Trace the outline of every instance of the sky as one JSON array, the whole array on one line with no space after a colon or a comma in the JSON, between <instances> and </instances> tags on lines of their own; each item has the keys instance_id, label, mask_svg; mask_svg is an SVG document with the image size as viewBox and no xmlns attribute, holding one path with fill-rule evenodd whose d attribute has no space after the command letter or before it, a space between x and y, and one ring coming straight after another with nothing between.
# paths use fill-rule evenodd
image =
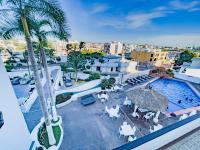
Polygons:
<instances>
[{"instance_id":1,"label":"sky","mask_svg":"<svg viewBox=\"0 0 200 150\"><path fill-rule=\"evenodd\" d=\"M181 47L190 46L200 46L200 0L59 0L66 14L68 21L68 25L70 26L72 35L71 40L85 41L92 42L104 42L119 41L125 43L142 44L146 43L151 44L167 46L177 46Z\"/></svg>"}]
</instances>

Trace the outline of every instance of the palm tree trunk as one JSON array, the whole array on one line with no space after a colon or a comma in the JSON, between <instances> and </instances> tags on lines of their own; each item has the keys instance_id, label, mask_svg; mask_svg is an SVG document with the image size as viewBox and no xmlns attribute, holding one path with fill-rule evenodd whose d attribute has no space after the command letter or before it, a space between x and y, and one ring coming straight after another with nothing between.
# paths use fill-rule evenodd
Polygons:
<instances>
[{"instance_id":1,"label":"palm tree trunk","mask_svg":"<svg viewBox=\"0 0 200 150\"><path fill-rule=\"evenodd\" d=\"M49 141L50 144L53 145L56 143L52 128L51 123L48 112L48 110L45 97L44 94L43 88L41 83L40 80L38 72L37 64L35 59L35 55L33 49L32 42L31 40L29 31L26 19L24 16L21 16L21 20L23 25L24 32L27 45L28 53L32 67L34 77L37 91L38 93L39 98L42 110L44 115L46 128L47 130Z\"/></svg>"},{"instance_id":2,"label":"palm tree trunk","mask_svg":"<svg viewBox=\"0 0 200 150\"><path fill-rule=\"evenodd\" d=\"M58 119L55 103L55 95L53 91L53 87L52 89L53 86L51 82L50 75L49 73L47 61L45 51L42 47L41 49L41 53L44 70L44 73L46 77L47 88L49 93L49 96L51 101L50 105L51 103L51 109L53 120L55 121L59 120Z\"/></svg>"}]
</instances>

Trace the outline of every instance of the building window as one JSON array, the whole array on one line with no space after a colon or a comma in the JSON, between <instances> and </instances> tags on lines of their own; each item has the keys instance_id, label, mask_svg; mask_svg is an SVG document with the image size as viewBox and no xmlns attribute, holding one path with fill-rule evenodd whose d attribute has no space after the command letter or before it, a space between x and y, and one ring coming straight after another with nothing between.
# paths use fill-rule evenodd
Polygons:
<instances>
[{"instance_id":1,"label":"building window","mask_svg":"<svg viewBox=\"0 0 200 150\"><path fill-rule=\"evenodd\" d=\"M111 67L111 72L113 72L113 67Z\"/></svg>"},{"instance_id":2,"label":"building window","mask_svg":"<svg viewBox=\"0 0 200 150\"><path fill-rule=\"evenodd\" d=\"M101 71L101 67L99 66L97 66L96 69L96 71Z\"/></svg>"},{"instance_id":3,"label":"building window","mask_svg":"<svg viewBox=\"0 0 200 150\"><path fill-rule=\"evenodd\" d=\"M152 61L152 58L150 58L150 61Z\"/></svg>"},{"instance_id":4,"label":"building window","mask_svg":"<svg viewBox=\"0 0 200 150\"><path fill-rule=\"evenodd\" d=\"M153 57L153 54L151 54L151 57Z\"/></svg>"},{"instance_id":5,"label":"building window","mask_svg":"<svg viewBox=\"0 0 200 150\"><path fill-rule=\"evenodd\" d=\"M155 57L154 61L158 60L156 59Z\"/></svg>"}]
</instances>

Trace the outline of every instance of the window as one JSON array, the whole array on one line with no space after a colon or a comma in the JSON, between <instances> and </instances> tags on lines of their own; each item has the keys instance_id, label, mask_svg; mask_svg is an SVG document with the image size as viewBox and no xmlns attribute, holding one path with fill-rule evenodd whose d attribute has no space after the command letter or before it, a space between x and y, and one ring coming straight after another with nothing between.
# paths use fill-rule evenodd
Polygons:
<instances>
[{"instance_id":1,"label":"window","mask_svg":"<svg viewBox=\"0 0 200 150\"><path fill-rule=\"evenodd\" d=\"M113 67L111 67L111 72L113 72Z\"/></svg>"},{"instance_id":2,"label":"window","mask_svg":"<svg viewBox=\"0 0 200 150\"><path fill-rule=\"evenodd\" d=\"M150 58L150 61L152 61L152 58Z\"/></svg>"},{"instance_id":3,"label":"window","mask_svg":"<svg viewBox=\"0 0 200 150\"><path fill-rule=\"evenodd\" d=\"M96 71L101 71L101 67L99 66L97 66L96 69Z\"/></svg>"},{"instance_id":4,"label":"window","mask_svg":"<svg viewBox=\"0 0 200 150\"><path fill-rule=\"evenodd\" d=\"M152 57L155 55L151 54L151 58Z\"/></svg>"},{"instance_id":5,"label":"window","mask_svg":"<svg viewBox=\"0 0 200 150\"><path fill-rule=\"evenodd\" d=\"M158 60L156 59L155 57L154 61Z\"/></svg>"}]
</instances>

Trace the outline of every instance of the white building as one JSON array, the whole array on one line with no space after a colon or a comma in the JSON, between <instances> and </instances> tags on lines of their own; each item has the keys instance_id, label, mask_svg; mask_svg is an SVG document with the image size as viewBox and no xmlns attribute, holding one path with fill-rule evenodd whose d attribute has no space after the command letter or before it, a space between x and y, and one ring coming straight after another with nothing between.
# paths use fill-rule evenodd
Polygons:
<instances>
[{"instance_id":1,"label":"white building","mask_svg":"<svg viewBox=\"0 0 200 150\"><path fill-rule=\"evenodd\" d=\"M180 72L174 72L176 78L182 79L185 80L196 83L200 84L200 58L193 58L191 63L186 63L186 62L182 65L180 70L178 71Z\"/></svg>"},{"instance_id":2,"label":"white building","mask_svg":"<svg viewBox=\"0 0 200 150\"><path fill-rule=\"evenodd\" d=\"M136 71L137 62L133 61L125 60L126 59L119 57L121 56L112 55L108 55L103 58L103 61L99 61L97 58L92 65L88 64L86 65L90 65L90 71L96 72L97 70L97 72L108 73L118 73L122 72L133 73Z\"/></svg>"},{"instance_id":3,"label":"white building","mask_svg":"<svg viewBox=\"0 0 200 150\"><path fill-rule=\"evenodd\" d=\"M4 120L4 124L0 129L0 149L5 150L35 150L34 141L32 141L32 140L26 124L22 113L19 107L16 96L15 95L11 84L7 73L1 60L0 58L0 68L1 72L0 77L0 92L1 90L0 99L0 111L2 111Z\"/></svg>"},{"instance_id":4,"label":"white building","mask_svg":"<svg viewBox=\"0 0 200 150\"><path fill-rule=\"evenodd\" d=\"M110 54L115 54L113 55L118 54L116 55L121 54L123 53L123 44L121 42L117 42L115 41L111 43L110 48Z\"/></svg>"}]
</instances>

